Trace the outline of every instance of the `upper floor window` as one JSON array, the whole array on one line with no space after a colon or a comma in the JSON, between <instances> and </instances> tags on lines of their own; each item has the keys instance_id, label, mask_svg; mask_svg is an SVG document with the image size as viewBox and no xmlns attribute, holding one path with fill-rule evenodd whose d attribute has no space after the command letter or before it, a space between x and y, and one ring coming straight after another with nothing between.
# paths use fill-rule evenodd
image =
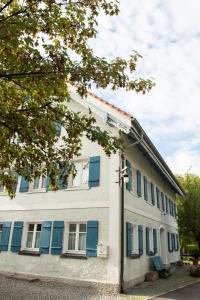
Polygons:
<instances>
[{"instance_id":1,"label":"upper floor window","mask_svg":"<svg viewBox=\"0 0 200 300\"><path fill-rule=\"evenodd\" d=\"M30 250L39 250L40 245L41 229L41 224L35 223L29 223L28 226L27 237L26 244L26 248Z\"/></svg>"},{"instance_id":2,"label":"upper floor window","mask_svg":"<svg viewBox=\"0 0 200 300\"><path fill-rule=\"evenodd\" d=\"M67 244L67 250L68 252L85 253L86 247L86 223L71 223L70 225L69 223L69 228Z\"/></svg>"},{"instance_id":3,"label":"upper floor window","mask_svg":"<svg viewBox=\"0 0 200 300\"><path fill-rule=\"evenodd\" d=\"M75 163L76 173L75 177L69 176L68 183L68 188L73 187L86 187L88 186L89 170L89 163L88 159L83 160L77 161Z\"/></svg>"},{"instance_id":4,"label":"upper floor window","mask_svg":"<svg viewBox=\"0 0 200 300\"><path fill-rule=\"evenodd\" d=\"M34 178L33 182L31 182L29 188L29 192L30 190L34 191L39 190L46 188L46 178L42 176L40 177L38 177Z\"/></svg>"}]
</instances>

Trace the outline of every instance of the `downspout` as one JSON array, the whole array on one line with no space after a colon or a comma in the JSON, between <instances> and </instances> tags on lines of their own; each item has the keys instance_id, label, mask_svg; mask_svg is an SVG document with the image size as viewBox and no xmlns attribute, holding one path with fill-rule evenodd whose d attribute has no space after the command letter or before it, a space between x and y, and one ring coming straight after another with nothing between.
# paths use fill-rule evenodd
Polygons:
<instances>
[{"instance_id":1,"label":"downspout","mask_svg":"<svg viewBox=\"0 0 200 300\"><path fill-rule=\"evenodd\" d=\"M124 178L121 173L120 170L123 170L125 166L125 159L123 154L121 154L121 166L119 169L119 183L121 187L121 199L120 204L121 202L120 210L121 214L120 215L121 223L120 230L121 240L120 238L121 243L120 252L120 293L123 293L124 291L124 245L125 241L124 236L124 196ZM141 137L138 141L137 141L127 146L126 149L137 145L143 141L143 131Z\"/></svg>"},{"instance_id":2,"label":"downspout","mask_svg":"<svg viewBox=\"0 0 200 300\"><path fill-rule=\"evenodd\" d=\"M121 240L120 238L121 243L120 256L121 254L120 261L120 293L123 293L124 291L124 180L121 174L121 172L119 172L119 182L121 186L121 202L120 200L121 205L120 209L121 213L120 220L121 218L121 228L120 232ZM124 160L124 156L122 153L121 155L121 171L125 166Z\"/></svg>"}]
</instances>

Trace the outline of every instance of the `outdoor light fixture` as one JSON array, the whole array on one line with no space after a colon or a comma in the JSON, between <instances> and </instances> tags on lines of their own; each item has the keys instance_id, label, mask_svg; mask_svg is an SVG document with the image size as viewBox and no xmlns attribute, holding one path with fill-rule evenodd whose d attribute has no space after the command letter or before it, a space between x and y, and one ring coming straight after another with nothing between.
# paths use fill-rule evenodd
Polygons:
<instances>
[{"instance_id":1,"label":"outdoor light fixture","mask_svg":"<svg viewBox=\"0 0 200 300\"><path fill-rule=\"evenodd\" d=\"M129 179L129 177L127 171L127 166L125 167L122 169L121 169L120 173L121 181L122 179L124 183L128 183Z\"/></svg>"},{"instance_id":2,"label":"outdoor light fixture","mask_svg":"<svg viewBox=\"0 0 200 300\"><path fill-rule=\"evenodd\" d=\"M123 175L124 183L128 183L129 179L129 177L127 173Z\"/></svg>"}]
</instances>

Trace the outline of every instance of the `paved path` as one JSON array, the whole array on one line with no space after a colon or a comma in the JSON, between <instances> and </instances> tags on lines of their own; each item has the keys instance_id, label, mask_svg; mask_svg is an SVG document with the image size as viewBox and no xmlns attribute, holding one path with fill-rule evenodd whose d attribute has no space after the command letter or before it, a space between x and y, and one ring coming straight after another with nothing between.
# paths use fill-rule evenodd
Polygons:
<instances>
[{"instance_id":1,"label":"paved path","mask_svg":"<svg viewBox=\"0 0 200 300\"><path fill-rule=\"evenodd\" d=\"M197 283L193 284L183 288L165 294L160 297L154 298L153 300L172 300L200 300L200 283Z\"/></svg>"}]
</instances>

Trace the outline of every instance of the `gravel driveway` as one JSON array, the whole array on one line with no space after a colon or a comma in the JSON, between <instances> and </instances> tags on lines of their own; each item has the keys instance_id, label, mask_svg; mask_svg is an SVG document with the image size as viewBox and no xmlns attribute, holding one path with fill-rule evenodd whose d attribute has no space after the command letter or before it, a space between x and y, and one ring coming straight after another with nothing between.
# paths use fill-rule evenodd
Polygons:
<instances>
[{"instance_id":1,"label":"gravel driveway","mask_svg":"<svg viewBox=\"0 0 200 300\"><path fill-rule=\"evenodd\" d=\"M61 299L68 300L93 300L91 299L100 300L125 300L126 297L118 295L107 295L95 294L94 290L87 288L82 288L69 286L57 283L49 283L37 281L38 282L31 282L13 279L4 277L5 276L0 276L0 299L7 300L51 300Z\"/></svg>"}]
</instances>

